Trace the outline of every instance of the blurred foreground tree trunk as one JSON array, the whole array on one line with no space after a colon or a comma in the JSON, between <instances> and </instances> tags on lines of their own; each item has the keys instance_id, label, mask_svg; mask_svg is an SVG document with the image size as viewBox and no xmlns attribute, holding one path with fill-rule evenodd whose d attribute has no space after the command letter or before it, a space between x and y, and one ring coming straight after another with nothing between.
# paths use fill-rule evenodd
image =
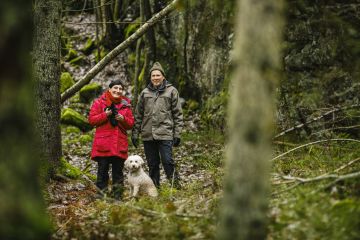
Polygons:
<instances>
[{"instance_id":1,"label":"blurred foreground tree trunk","mask_svg":"<svg viewBox=\"0 0 360 240\"><path fill-rule=\"evenodd\" d=\"M32 40L32 28L31 1L23 0L1 0L0 5L0 125L0 221L0 239L50 239L50 226L42 199L39 183L39 168L40 164L35 135L33 85L32 78L30 53Z\"/></svg>"},{"instance_id":2,"label":"blurred foreground tree trunk","mask_svg":"<svg viewBox=\"0 0 360 240\"><path fill-rule=\"evenodd\" d=\"M219 239L265 239L267 234L267 212L269 184L269 161L271 157L271 139L273 128L274 104L274 92L279 76L281 65L280 45L283 25L282 18L282 1L276 0L261 0L257 1L247 0L238 0L238 12L235 47L233 62L235 68L230 88L229 119L229 143L227 154L226 171L223 202L219 235Z\"/></svg>"},{"instance_id":3,"label":"blurred foreground tree trunk","mask_svg":"<svg viewBox=\"0 0 360 240\"><path fill-rule=\"evenodd\" d=\"M60 120L60 111L61 107L60 102L60 26L61 0L54 0L50 1L42 0L36 0L34 4L34 21L35 27L34 38L33 57L35 84L36 101L37 105L36 114L37 129L40 135L40 139L41 159L45 162L49 163L50 176L53 175L62 154L61 143Z\"/></svg>"}]
</instances>

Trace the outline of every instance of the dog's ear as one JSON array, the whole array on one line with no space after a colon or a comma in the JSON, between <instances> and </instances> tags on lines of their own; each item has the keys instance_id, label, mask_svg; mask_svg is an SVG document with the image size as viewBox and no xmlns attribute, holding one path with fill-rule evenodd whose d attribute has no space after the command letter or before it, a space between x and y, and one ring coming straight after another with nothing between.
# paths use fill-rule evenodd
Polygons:
<instances>
[{"instance_id":1,"label":"dog's ear","mask_svg":"<svg viewBox=\"0 0 360 240\"><path fill-rule=\"evenodd\" d=\"M129 169L129 166L130 162L129 157L124 163L125 168L128 169Z\"/></svg>"}]
</instances>

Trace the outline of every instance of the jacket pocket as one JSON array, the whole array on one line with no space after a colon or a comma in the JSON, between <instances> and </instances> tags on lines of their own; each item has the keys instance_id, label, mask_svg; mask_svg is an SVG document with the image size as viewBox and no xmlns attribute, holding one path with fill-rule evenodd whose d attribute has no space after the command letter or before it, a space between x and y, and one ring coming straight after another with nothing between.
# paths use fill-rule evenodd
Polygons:
<instances>
[{"instance_id":1,"label":"jacket pocket","mask_svg":"<svg viewBox=\"0 0 360 240\"><path fill-rule=\"evenodd\" d=\"M119 134L118 147L118 152L123 153L129 152L128 151L128 143L127 136L121 134L120 136Z\"/></svg>"},{"instance_id":2,"label":"jacket pocket","mask_svg":"<svg viewBox=\"0 0 360 240\"><path fill-rule=\"evenodd\" d=\"M102 152L109 152L111 150L112 134L110 133L101 133L96 136L95 141L94 143L97 151Z\"/></svg>"}]
</instances>

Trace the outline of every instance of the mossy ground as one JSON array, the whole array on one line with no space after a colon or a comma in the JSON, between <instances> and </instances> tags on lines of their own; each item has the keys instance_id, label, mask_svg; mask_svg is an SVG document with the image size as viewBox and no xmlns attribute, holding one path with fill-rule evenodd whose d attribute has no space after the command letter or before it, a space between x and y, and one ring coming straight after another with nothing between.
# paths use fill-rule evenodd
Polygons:
<instances>
[{"instance_id":1,"label":"mossy ground","mask_svg":"<svg viewBox=\"0 0 360 240\"><path fill-rule=\"evenodd\" d=\"M68 239L72 238L85 239L215 239L219 211L221 204L225 143L224 135L214 132L183 133L181 146L175 149L174 153L179 166L183 183L183 190L173 190L166 181L162 183L161 195L156 199L142 197L137 200L129 198L126 190L123 202L116 202L111 199L94 200L95 188L93 184L94 179L80 177L76 180L71 180L66 183L57 183L49 186L52 192L48 200L50 212L54 223L54 230L53 239ZM305 183L293 187L297 182L284 179L280 176L311 178L328 173L332 173L342 166L346 167L336 172L340 175L360 171L360 161L356 161L348 166L346 164L360 157L360 152L356 143L342 142L331 142L302 148L273 161L271 178L272 190L269 212L269 232L268 239L357 239L360 233L358 229L360 222L360 202L359 179L351 179L328 185L336 179L330 179ZM300 144L289 144L274 146L276 156ZM130 147L130 152L137 152L141 155L143 150ZM75 143L68 140L68 144L82 148L85 144L74 145ZM70 154L75 154L82 151L74 151ZM73 138L77 134L72 132Z\"/></svg>"}]
</instances>

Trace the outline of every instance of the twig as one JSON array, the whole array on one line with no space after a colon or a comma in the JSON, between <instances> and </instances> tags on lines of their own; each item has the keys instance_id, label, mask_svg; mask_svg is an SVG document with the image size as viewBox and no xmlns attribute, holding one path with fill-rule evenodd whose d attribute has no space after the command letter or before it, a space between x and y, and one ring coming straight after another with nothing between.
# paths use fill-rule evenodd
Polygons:
<instances>
[{"instance_id":1,"label":"twig","mask_svg":"<svg viewBox=\"0 0 360 240\"><path fill-rule=\"evenodd\" d=\"M70 217L65 223L61 224L61 225L57 231L58 234L63 228L64 230L64 228L72 219L72 217Z\"/></svg>"},{"instance_id":2,"label":"twig","mask_svg":"<svg viewBox=\"0 0 360 240\"><path fill-rule=\"evenodd\" d=\"M338 141L345 141L356 142L360 143L360 140L352 139L328 139L324 140L321 140L309 143L302 145L299 146L294 148L271 159L270 161L273 161L286 155L294 151L308 146L317 144L325 142Z\"/></svg>"},{"instance_id":3,"label":"twig","mask_svg":"<svg viewBox=\"0 0 360 240\"><path fill-rule=\"evenodd\" d=\"M280 194L284 192L286 192L290 190L295 188L301 184L302 183L297 182L299 183L296 183L293 185L282 190L271 194L273 196L279 195Z\"/></svg>"},{"instance_id":4,"label":"twig","mask_svg":"<svg viewBox=\"0 0 360 240\"><path fill-rule=\"evenodd\" d=\"M335 174L330 174L326 175L323 175L312 178L304 178L288 176L282 176L282 178L286 180L290 180L297 181L301 183L306 183L311 182L318 181L331 178L338 178L339 176Z\"/></svg>"},{"instance_id":5,"label":"twig","mask_svg":"<svg viewBox=\"0 0 360 240\"><path fill-rule=\"evenodd\" d=\"M135 206L127 203L123 205L130 207L143 213L146 215L154 217L155 216L166 217L171 214L167 214L163 212L159 212L143 208ZM202 218L205 216L198 214L193 214L189 215L187 214L183 214L175 213L174 215L178 217L191 218Z\"/></svg>"},{"instance_id":6,"label":"twig","mask_svg":"<svg viewBox=\"0 0 360 240\"><path fill-rule=\"evenodd\" d=\"M324 186L319 189L312 192L310 193L316 193L324 189L326 189L334 185L338 182L344 180L352 178L355 178L360 177L360 171L358 172L352 173L340 176L335 180L332 182Z\"/></svg>"},{"instance_id":7,"label":"twig","mask_svg":"<svg viewBox=\"0 0 360 240\"><path fill-rule=\"evenodd\" d=\"M355 104L353 105L340 108L336 108L325 113L324 114L309 120L304 123L300 124L297 125L289 129L283 131L276 135L273 139L275 139L286 134L295 130L300 129L311 123L319 120L323 118L328 115L335 113L339 111L345 110L353 108L360 107L360 105L359 104Z\"/></svg>"},{"instance_id":8,"label":"twig","mask_svg":"<svg viewBox=\"0 0 360 240\"><path fill-rule=\"evenodd\" d=\"M318 190L314 191L317 192L321 190L321 189L325 189L335 184L340 181L347 179L360 177L360 171L358 172L352 173L344 175L331 174L327 175L322 175L317 177L311 178L303 178L288 176L283 176L281 177L287 180L292 180L297 181L297 183L283 190L274 193L271 195L277 195L286 191L288 191L300 185L300 184L312 182L319 181L327 179L336 178L334 181Z\"/></svg>"},{"instance_id":9,"label":"twig","mask_svg":"<svg viewBox=\"0 0 360 240\"><path fill-rule=\"evenodd\" d=\"M358 159L355 159L342 166L335 170L334 171L334 172L338 172L351 165L354 163L359 161L360 159L360 158L356 158Z\"/></svg>"}]
</instances>

